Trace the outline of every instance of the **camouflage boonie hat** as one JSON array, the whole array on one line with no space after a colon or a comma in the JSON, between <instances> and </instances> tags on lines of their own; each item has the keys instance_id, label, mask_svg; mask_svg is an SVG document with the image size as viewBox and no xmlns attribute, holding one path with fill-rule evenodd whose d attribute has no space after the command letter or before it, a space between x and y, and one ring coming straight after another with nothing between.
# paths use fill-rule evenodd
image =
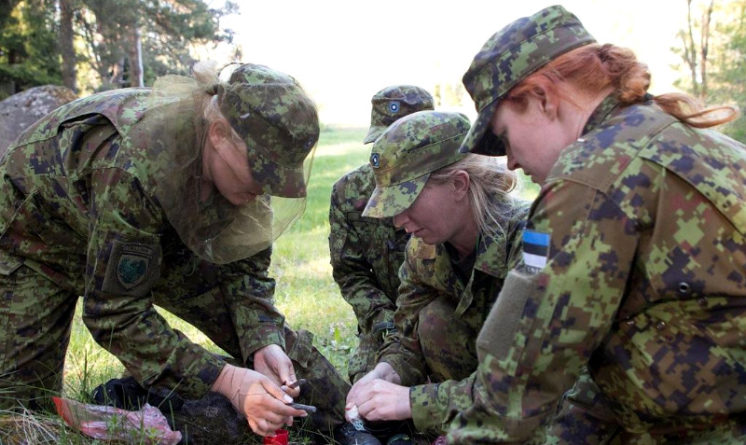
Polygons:
<instances>
[{"instance_id":1,"label":"camouflage boonie hat","mask_svg":"<svg viewBox=\"0 0 746 445\"><path fill-rule=\"evenodd\" d=\"M370 162L375 178L376 186L363 212L363 216L382 218L397 215L411 206L424 187L432 172L461 160L467 155L459 151L459 147L470 126L468 118L461 113L432 111L420 111L401 118L392 124L375 142L370 157Z\"/></svg>"},{"instance_id":2,"label":"camouflage boonie hat","mask_svg":"<svg viewBox=\"0 0 746 445\"><path fill-rule=\"evenodd\" d=\"M221 111L247 146L252 177L262 186L263 193L284 197L304 197L306 193L303 165L304 160L318 140L320 131L316 107L293 77L264 66L255 64L243 64L234 70L227 84L221 84L218 89L219 105Z\"/></svg>"},{"instance_id":3,"label":"camouflage boonie hat","mask_svg":"<svg viewBox=\"0 0 746 445\"><path fill-rule=\"evenodd\" d=\"M418 111L429 110L434 110L434 102L432 96L427 91L420 87L409 85L399 85L386 87L375 94L371 100L372 105L371 118L371 122L369 130L363 141L366 144L373 142L394 122L402 117Z\"/></svg>"},{"instance_id":4,"label":"camouflage boonie hat","mask_svg":"<svg viewBox=\"0 0 746 445\"><path fill-rule=\"evenodd\" d=\"M567 11L561 6L552 6L542 10L531 16L518 19L490 37L473 60L471 65L463 77L463 84L475 102L478 118L463 142L461 151L491 155L505 155L505 147L501 140L495 136L489 128L491 119L500 100L515 86L535 71L562 54L595 41L575 15Z\"/></svg>"}]
</instances>

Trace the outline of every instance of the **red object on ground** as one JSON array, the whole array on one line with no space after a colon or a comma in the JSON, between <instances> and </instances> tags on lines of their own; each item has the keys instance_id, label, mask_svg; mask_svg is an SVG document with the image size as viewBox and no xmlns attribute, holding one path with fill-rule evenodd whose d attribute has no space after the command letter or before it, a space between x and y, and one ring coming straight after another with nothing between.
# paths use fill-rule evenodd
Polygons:
<instances>
[{"instance_id":1,"label":"red object on ground","mask_svg":"<svg viewBox=\"0 0 746 445\"><path fill-rule=\"evenodd\" d=\"M266 436L264 437L263 442L264 445L288 445L289 438L289 434L287 430L281 429L280 430L276 430L274 435Z\"/></svg>"},{"instance_id":2,"label":"red object on ground","mask_svg":"<svg viewBox=\"0 0 746 445\"><path fill-rule=\"evenodd\" d=\"M57 397L53 397L57 412L63 419L67 425L84 434L95 439L112 440L120 440L151 445L175 445L182 440L181 432L171 430L164 415L158 409L147 404L139 411L129 411L108 406L85 404L72 400Z\"/></svg>"}]
</instances>

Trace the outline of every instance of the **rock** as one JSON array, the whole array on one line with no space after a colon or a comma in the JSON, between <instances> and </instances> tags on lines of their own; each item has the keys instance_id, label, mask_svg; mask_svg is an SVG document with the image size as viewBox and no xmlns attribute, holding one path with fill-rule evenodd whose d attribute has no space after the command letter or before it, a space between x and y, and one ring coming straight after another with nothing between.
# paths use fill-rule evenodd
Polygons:
<instances>
[{"instance_id":1,"label":"rock","mask_svg":"<svg viewBox=\"0 0 746 445\"><path fill-rule=\"evenodd\" d=\"M40 118L56 108L77 98L76 94L71 90L65 87L53 85L45 85L32 88L13 95L0 102L0 155L5 152L8 145L24 130Z\"/></svg>"}]
</instances>

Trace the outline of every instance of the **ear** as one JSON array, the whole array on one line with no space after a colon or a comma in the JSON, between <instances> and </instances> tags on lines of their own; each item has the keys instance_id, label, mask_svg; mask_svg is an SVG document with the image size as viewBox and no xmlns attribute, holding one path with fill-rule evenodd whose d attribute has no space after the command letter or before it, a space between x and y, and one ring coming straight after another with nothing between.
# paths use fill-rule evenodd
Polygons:
<instances>
[{"instance_id":1,"label":"ear","mask_svg":"<svg viewBox=\"0 0 746 445\"><path fill-rule=\"evenodd\" d=\"M535 96L541 113L549 120L553 120L557 118L559 114L559 98L554 90L548 90L537 84L535 92L539 94Z\"/></svg>"},{"instance_id":2,"label":"ear","mask_svg":"<svg viewBox=\"0 0 746 445\"><path fill-rule=\"evenodd\" d=\"M466 171L462 170L457 170L452 176L452 183L457 200L462 199L468 195L468 191L470 186L470 176Z\"/></svg>"},{"instance_id":3,"label":"ear","mask_svg":"<svg viewBox=\"0 0 746 445\"><path fill-rule=\"evenodd\" d=\"M222 147L226 141L230 140L230 130L226 122L221 120L217 120L210 123L208 129L208 137L210 142L212 146L216 149L222 148Z\"/></svg>"}]
</instances>

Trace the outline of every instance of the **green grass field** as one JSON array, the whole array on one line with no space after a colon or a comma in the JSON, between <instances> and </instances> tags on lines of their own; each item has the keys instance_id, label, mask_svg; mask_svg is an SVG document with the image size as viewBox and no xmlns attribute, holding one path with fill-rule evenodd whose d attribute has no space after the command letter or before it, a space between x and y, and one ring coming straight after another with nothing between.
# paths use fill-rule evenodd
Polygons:
<instances>
[{"instance_id":1,"label":"green grass field","mask_svg":"<svg viewBox=\"0 0 746 445\"><path fill-rule=\"evenodd\" d=\"M367 161L370 147L361 143L367 129L342 129L328 128L322 131L312 168L305 214L274 244L273 261L270 272L277 282L275 296L276 304L292 328L310 330L315 335L315 344L345 377L347 355L356 343L356 324L353 310L342 298L338 288L332 277L328 247L328 215L331 186L343 174ZM95 343L77 315L75 320L66 359L64 396L85 401L93 388L111 378L120 377L123 366L110 354ZM16 416L12 419L0 415L0 432L12 428L24 428L19 437L25 437L27 443L58 443L81 444L97 443L60 427L60 419L34 416ZM186 334L191 340L215 351L219 350L205 336L190 325L163 311L169 323ZM530 199L537 190L532 183L520 193ZM0 444L4 442L0 433Z\"/></svg>"}]
</instances>

